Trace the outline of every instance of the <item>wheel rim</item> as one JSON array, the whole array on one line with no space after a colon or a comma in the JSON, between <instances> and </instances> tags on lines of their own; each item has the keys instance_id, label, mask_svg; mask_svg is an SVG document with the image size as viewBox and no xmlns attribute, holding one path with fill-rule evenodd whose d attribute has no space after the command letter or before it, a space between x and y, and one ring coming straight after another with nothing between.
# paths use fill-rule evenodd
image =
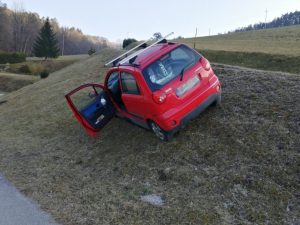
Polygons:
<instances>
[{"instance_id":1,"label":"wheel rim","mask_svg":"<svg viewBox=\"0 0 300 225\"><path fill-rule=\"evenodd\" d=\"M155 123L151 123L151 126L153 131L156 136L162 140L164 140L165 136L161 128L157 125Z\"/></svg>"}]
</instances>

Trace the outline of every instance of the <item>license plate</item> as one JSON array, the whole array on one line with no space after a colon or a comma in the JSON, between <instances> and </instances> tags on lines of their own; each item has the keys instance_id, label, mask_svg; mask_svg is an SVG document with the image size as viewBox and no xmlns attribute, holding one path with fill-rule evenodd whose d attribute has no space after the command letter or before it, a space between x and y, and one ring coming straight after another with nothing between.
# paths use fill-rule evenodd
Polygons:
<instances>
[{"instance_id":1,"label":"license plate","mask_svg":"<svg viewBox=\"0 0 300 225\"><path fill-rule=\"evenodd\" d=\"M182 87L177 88L176 93L177 96L179 97L183 95L189 90L196 86L196 85L200 83L200 80L198 76L196 76L194 77L186 82L186 83L181 86Z\"/></svg>"}]
</instances>

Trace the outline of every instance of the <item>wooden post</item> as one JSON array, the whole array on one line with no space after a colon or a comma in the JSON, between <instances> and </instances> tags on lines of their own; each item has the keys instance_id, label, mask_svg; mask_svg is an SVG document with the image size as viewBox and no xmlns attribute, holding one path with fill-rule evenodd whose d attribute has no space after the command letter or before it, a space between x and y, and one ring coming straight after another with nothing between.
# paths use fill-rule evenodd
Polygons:
<instances>
[{"instance_id":1,"label":"wooden post","mask_svg":"<svg viewBox=\"0 0 300 225\"><path fill-rule=\"evenodd\" d=\"M197 27L196 29L194 41L194 49L196 49L196 43L197 31Z\"/></svg>"},{"instance_id":2,"label":"wooden post","mask_svg":"<svg viewBox=\"0 0 300 225\"><path fill-rule=\"evenodd\" d=\"M63 27L62 43L62 57L64 54L64 48L65 42L64 44L65 40L65 31Z\"/></svg>"}]
</instances>

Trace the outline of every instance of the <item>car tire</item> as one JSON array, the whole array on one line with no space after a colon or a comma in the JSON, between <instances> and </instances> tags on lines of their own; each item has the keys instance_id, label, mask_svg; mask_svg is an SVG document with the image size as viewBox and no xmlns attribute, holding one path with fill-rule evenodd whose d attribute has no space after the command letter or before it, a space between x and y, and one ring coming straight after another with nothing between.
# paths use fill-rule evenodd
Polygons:
<instances>
[{"instance_id":1,"label":"car tire","mask_svg":"<svg viewBox=\"0 0 300 225\"><path fill-rule=\"evenodd\" d=\"M169 133L165 131L161 128L154 122L153 121L149 121L149 124L150 128L157 138L158 138L163 141L170 141L172 137L173 136Z\"/></svg>"},{"instance_id":2,"label":"car tire","mask_svg":"<svg viewBox=\"0 0 300 225\"><path fill-rule=\"evenodd\" d=\"M221 94L220 93L218 97L211 105L214 107L219 106L221 103Z\"/></svg>"}]
</instances>

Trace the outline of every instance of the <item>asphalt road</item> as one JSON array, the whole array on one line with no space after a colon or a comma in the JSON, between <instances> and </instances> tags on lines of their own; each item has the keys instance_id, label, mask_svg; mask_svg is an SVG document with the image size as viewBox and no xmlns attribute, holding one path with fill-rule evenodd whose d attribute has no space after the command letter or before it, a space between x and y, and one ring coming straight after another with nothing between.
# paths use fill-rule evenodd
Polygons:
<instances>
[{"instance_id":1,"label":"asphalt road","mask_svg":"<svg viewBox=\"0 0 300 225\"><path fill-rule=\"evenodd\" d=\"M38 205L23 195L8 181L0 174L0 225L57 225L51 217L50 215L40 209Z\"/></svg>"}]
</instances>

